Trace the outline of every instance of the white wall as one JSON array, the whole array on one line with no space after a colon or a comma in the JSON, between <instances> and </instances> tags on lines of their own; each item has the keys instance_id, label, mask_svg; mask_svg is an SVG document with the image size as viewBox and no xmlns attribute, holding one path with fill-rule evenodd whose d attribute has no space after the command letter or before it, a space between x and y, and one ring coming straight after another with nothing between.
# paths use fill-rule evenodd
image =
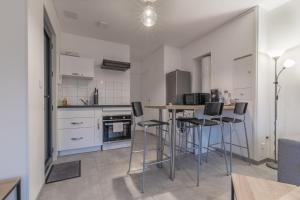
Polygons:
<instances>
[{"instance_id":1,"label":"white wall","mask_svg":"<svg viewBox=\"0 0 300 200\"><path fill-rule=\"evenodd\" d=\"M142 99L144 105L161 105L165 103L165 95L164 62L164 49L165 48L161 47L142 61ZM150 109L145 109L145 119L156 118L157 118L158 114L158 112L154 110Z\"/></svg>"},{"instance_id":2,"label":"white wall","mask_svg":"<svg viewBox=\"0 0 300 200\"><path fill-rule=\"evenodd\" d=\"M35 199L44 183L44 145L44 97L44 47L43 40L44 42L43 21L43 2L38 0L28 0L28 150L29 188L29 199Z\"/></svg>"},{"instance_id":3,"label":"white wall","mask_svg":"<svg viewBox=\"0 0 300 200\"><path fill-rule=\"evenodd\" d=\"M181 64L181 53L180 49L170 46L164 45L145 58L141 63L142 73L141 72L142 97L144 105L162 105L166 104L166 73L173 71L177 69L181 69L182 65ZM158 118L158 110L146 109L145 112L145 119L153 119ZM167 111L164 114L164 119L167 120Z\"/></svg>"},{"instance_id":4,"label":"white wall","mask_svg":"<svg viewBox=\"0 0 300 200\"><path fill-rule=\"evenodd\" d=\"M27 150L27 64L27 37L26 39L27 31L27 0L5 0L1 1L0 14L1 33L0 42L1 43L0 48L0 91L2 95L0 102L0 123L1 129L0 134L1 138L0 143L0 156L1 160L0 169L0 179L14 177L18 176L22 177L22 188L23 186L22 198L27 196L28 183Z\"/></svg>"},{"instance_id":5,"label":"white wall","mask_svg":"<svg viewBox=\"0 0 300 200\"><path fill-rule=\"evenodd\" d=\"M124 72L100 69L100 65L102 64L103 59L118 60L116 61L130 62L130 50L128 45L105 41L86 37L79 36L67 33L63 33L61 41L61 49L79 53L80 56L95 59L95 78L92 80L88 80L73 78L67 78L63 77L62 83L59 87L59 102L61 102L63 98L67 98L71 104L81 104L80 98L87 98L92 102L92 94L95 87L99 89L99 104L129 104L130 100L130 70Z\"/></svg>"},{"instance_id":6,"label":"white wall","mask_svg":"<svg viewBox=\"0 0 300 200\"><path fill-rule=\"evenodd\" d=\"M245 55L252 54L256 57L256 13L254 8L239 17L227 23L203 37L193 42L182 49L182 61L183 69L192 72L192 90L195 92L198 87L196 85L200 77L197 77L197 71L198 63L197 59L202 56L209 54L211 54L211 88L217 88L221 91L227 90L232 93L234 88L233 83L233 69L234 59ZM257 157L254 153L254 140L255 136L252 131L254 120L254 108L251 100L248 108L247 127L248 128L251 152L251 158L255 158ZM239 144L240 142L244 143L243 129L237 128L239 134L235 133L233 137L234 142ZM241 152L239 149L235 149L234 152L246 156L245 152ZM228 129L225 129L226 133L225 134L228 141ZM207 134L204 134L204 143L206 146L206 138ZM224 115L230 115L230 112L225 112ZM221 139L214 136L214 140ZM255 63L253 66L253 71L255 71ZM255 82L253 79L253 85ZM219 135L216 132L215 135Z\"/></svg>"},{"instance_id":7,"label":"white wall","mask_svg":"<svg viewBox=\"0 0 300 200\"><path fill-rule=\"evenodd\" d=\"M141 84L142 80L141 73L142 75L141 62L139 61L131 61L130 78L130 100L131 102L136 101L142 101L142 88Z\"/></svg>"},{"instance_id":8,"label":"white wall","mask_svg":"<svg viewBox=\"0 0 300 200\"><path fill-rule=\"evenodd\" d=\"M168 73L177 69L182 69L182 63L181 50L177 48L165 45L164 48L164 69L165 73Z\"/></svg>"},{"instance_id":9,"label":"white wall","mask_svg":"<svg viewBox=\"0 0 300 200\"><path fill-rule=\"evenodd\" d=\"M258 54L257 77L257 93L256 97L257 107L257 121L255 129L256 135L255 142L255 150L260 160L266 158L271 157L271 147L273 146L272 135L273 128L274 104L274 91L273 87L274 75L274 67L269 67L274 65L274 61L269 57L268 53L268 40L269 36L268 29L267 15L266 11L261 8L259 9L258 32Z\"/></svg>"},{"instance_id":10,"label":"white wall","mask_svg":"<svg viewBox=\"0 0 300 200\"><path fill-rule=\"evenodd\" d=\"M44 7L47 12L56 35L54 46L59 47L60 28L59 26L57 17L54 9L53 2L49 0L42 1L38 0L28 0L28 31L27 35L28 39L28 103L28 151L29 195L29 199L36 199L45 181L45 168L44 163L45 159L44 146L44 93ZM59 60L55 59L53 67L55 67ZM56 72L55 68L52 70Z\"/></svg>"},{"instance_id":11,"label":"white wall","mask_svg":"<svg viewBox=\"0 0 300 200\"><path fill-rule=\"evenodd\" d=\"M2 29L1 46L0 50L1 54L1 93L10 97L8 98L1 98L1 127L1 141L0 148L1 156L0 179L20 176L22 179L22 199L36 199L37 196L44 182L44 138L43 111L44 107L43 102L43 70L44 66L43 53L43 1L28 0L26 1L10 1L3 2L0 14L2 22ZM46 0L47 4L46 10L52 3L52 1ZM52 9L51 18L55 15Z\"/></svg>"},{"instance_id":12,"label":"white wall","mask_svg":"<svg viewBox=\"0 0 300 200\"><path fill-rule=\"evenodd\" d=\"M211 79L212 84L212 88L218 88L222 90L230 90L233 88L232 83L232 75L233 59L242 56L252 53L255 54L255 16L254 12L251 12L233 21L224 25L215 31L211 32L204 37L197 40L188 45L182 49L182 57L183 67L188 70L194 71L197 66L195 60L197 58L206 54L211 53L212 76ZM192 72L192 79L195 79L194 74ZM193 80L193 88L195 88L194 82Z\"/></svg>"},{"instance_id":13,"label":"white wall","mask_svg":"<svg viewBox=\"0 0 300 200\"><path fill-rule=\"evenodd\" d=\"M300 49L300 36L300 15L299 11L300 3L298 0L292 0L273 10L268 10L260 9L260 17L259 46L260 44L259 53L260 57L258 62L259 78L258 96L260 97L259 104L261 110L258 121L260 124L260 132L266 136L270 137L265 155L268 157L273 158L274 156L273 152L274 148L273 142L274 118L274 87L273 83L274 79L274 61L266 54L271 51L274 50L286 51L280 60L280 66L285 59L290 58L294 59L297 63L297 67L288 69L281 75L280 80L281 89L278 108L278 136L292 138L300 133L300 129L298 125L297 115L300 111L299 102L300 95L299 94L300 84L299 80L300 74L299 61ZM262 138L259 138L259 143L264 143L266 139Z\"/></svg>"}]
</instances>

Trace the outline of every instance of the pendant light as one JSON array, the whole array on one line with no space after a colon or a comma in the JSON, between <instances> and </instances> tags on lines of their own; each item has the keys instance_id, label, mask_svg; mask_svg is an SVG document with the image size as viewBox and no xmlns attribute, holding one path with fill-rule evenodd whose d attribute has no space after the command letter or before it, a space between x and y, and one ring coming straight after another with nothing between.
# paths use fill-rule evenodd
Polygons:
<instances>
[{"instance_id":1,"label":"pendant light","mask_svg":"<svg viewBox=\"0 0 300 200\"><path fill-rule=\"evenodd\" d=\"M145 1L146 6L143 11L142 15L142 19L141 19L144 26L149 27L151 27L156 24L157 18L157 14L154 7L151 4L155 2L157 0L143 0L144 3Z\"/></svg>"}]
</instances>

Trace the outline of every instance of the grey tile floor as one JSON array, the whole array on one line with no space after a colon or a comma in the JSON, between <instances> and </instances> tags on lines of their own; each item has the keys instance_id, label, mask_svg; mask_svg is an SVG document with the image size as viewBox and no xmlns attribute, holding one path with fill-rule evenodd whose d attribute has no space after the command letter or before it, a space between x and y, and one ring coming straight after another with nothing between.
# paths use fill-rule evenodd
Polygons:
<instances>
[{"instance_id":1,"label":"grey tile floor","mask_svg":"<svg viewBox=\"0 0 300 200\"><path fill-rule=\"evenodd\" d=\"M221 200L230 199L230 177L226 175L224 159L215 153L210 153L208 163L204 163L201 168L200 182L200 186L196 188L196 162L193 155L182 156L177 159L176 172L176 178L173 182L169 178L169 167L166 163L163 169L159 169L154 166L149 169L146 173L145 180L145 193L139 193L139 174L135 174L127 175L129 155L130 149L128 148L119 149L60 157L56 162L62 162L76 160L82 160L82 176L79 178L72 179L45 185L40 193L39 200L142 200L213 200ZM250 166L245 162L235 159L233 160L234 172L237 173L274 180L276 179L276 172L267 168L263 165L259 166L252 165ZM133 168L140 168L142 159L141 155L135 154L133 161ZM153 152L149 155L150 159L155 159L156 153ZM143 144L139 141L136 148L140 148ZM151 144L155 146L154 137L151 140ZM138 141L142 140L140 133Z\"/></svg>"}]
</instances>

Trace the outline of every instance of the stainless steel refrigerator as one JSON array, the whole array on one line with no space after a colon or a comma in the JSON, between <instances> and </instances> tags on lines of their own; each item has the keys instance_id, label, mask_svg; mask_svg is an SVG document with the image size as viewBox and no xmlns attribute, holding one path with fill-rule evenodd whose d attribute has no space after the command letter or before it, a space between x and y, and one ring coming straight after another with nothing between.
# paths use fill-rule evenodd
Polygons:
<instances>
[{"instance_id":1,"label":"stainless steel refrigerator","mask_svg":"<svg viewBox=\"0 0 300 200\"><path fill-rule=\"evenodd\" d=\"M177 70L166 74L166 103L169 104L169 103L176 104L183 104L183 94L191 93L191 73L186 71Z\"/></svg>"}]
</instances>

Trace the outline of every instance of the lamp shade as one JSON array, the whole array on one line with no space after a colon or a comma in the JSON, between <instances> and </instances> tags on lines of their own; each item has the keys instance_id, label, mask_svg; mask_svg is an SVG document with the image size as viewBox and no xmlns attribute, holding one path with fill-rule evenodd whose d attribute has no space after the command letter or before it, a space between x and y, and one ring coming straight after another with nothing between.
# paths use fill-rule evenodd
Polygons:
<instances>
[{"instance_id":1,"label":"lamp shade","mask_svg":"<svg viewBox=\"0 0 300 200\"><path fill-rule=\"evenodd\" d=\"M288 59L284 61L283 66L286 68L290 68L294 66L295 66L296 62L295 61L291 59Z\"/></svg>"},{"instance_id":2,"label":"lamp shade","mask_svg":"<svg viewBox=\"0 0 300 200\"><path fill-rule=\"evenodd\" d=\"M277 58L282 56L284 52L284 50L272 50L268 52L269 56L273 58Z\"/></svg>"}]
</instances>

